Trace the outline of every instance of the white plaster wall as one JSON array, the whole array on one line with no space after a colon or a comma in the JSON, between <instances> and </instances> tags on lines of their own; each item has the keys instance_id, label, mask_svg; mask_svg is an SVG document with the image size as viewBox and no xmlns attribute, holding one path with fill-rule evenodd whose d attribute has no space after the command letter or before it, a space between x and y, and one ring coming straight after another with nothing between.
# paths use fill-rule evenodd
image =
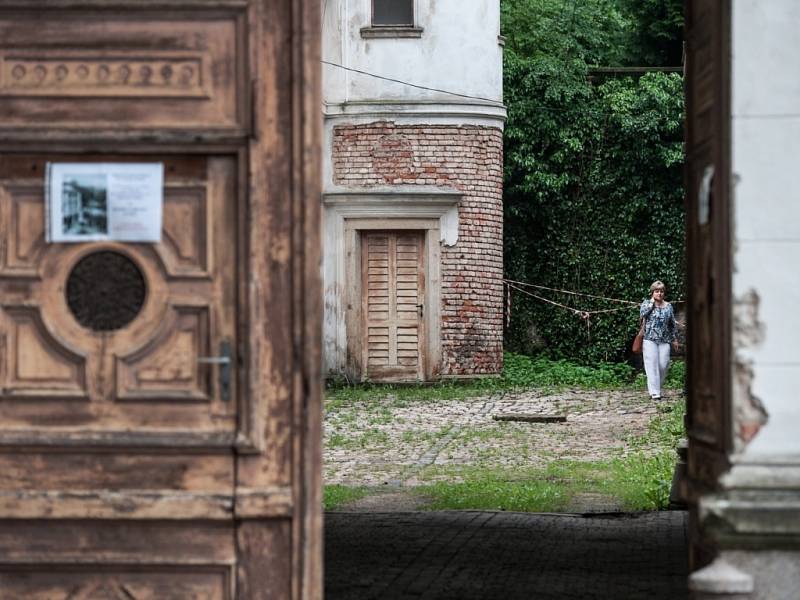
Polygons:
<instances>
[{"instance_id":1,"label":"white plaster wall","mask_svg":"<svg viewBox=\"0 0 800 600\"><path fill-rule=\"evenodd\" d=\"M790 456L800 460L800 263L800 81L795 72L800 61L800 3L795 0L735 0L732 4L732 156L734 216L733 279L734 296L740 300L753 290L760 300L757 317L763 328L763 338L754 344L735 337L734 360L752 364L754 374L751 391L762 403L768 415L767 423L745 449L743 458L758 460L768 456Z\"/></svg>"},{"instance_id":2,"label":"white plaster wall","mask_svg":"<svg viewBox=\"0 0 800 600\"><path fill-rule=\"evenodd\" d=\"M500 32L499 0L416 0L415 14L416 26L423 29L421 38L385 39L362 39L361 28L371 25L371 0L323 0L323 60L367 72L424 86L477 97L496 103L502 102L502 48L497 40ZM369 101L416 101L472 102L472 99L420 89L382 80L323 64L323 96L326 103L333 104Z\"/></svg>"}]
</instances>

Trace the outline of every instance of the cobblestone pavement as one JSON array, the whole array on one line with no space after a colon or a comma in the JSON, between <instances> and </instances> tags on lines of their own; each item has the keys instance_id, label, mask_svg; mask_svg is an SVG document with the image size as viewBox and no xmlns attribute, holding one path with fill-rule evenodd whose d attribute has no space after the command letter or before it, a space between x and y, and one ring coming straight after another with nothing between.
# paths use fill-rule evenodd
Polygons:
<instances>
[{"instance_id":1,"label":"cobblestone pavement","mask_svg":"<svg viewBox=\"0 0 800 600\"><path fill-rule=\"evenodd\" d=\"M356 402L325 413L325 482L329 484L416 486L423 479L430 481L442 478L454 481L453 470L468 465L507 470L542 467L557 459L588 461L602 460L625 455L630 449L629 440L644 433L650 420L658 411L669 408L681 398L677 391L671 389L660 403L654 403L644 391L616 390L593 391L567 390L562 392L545 394L537 391L444 401L418 400L398 400L392 396L367 402ZM567 421L562 423L497 422L491 417L508 413L522 413L534 415L566 415ZM446 475L436 475L442 467L451 469Z\"/></svg>"},{"instance_id":2,"label":"cobblestone pavement","mask_svg":"<svg viewBox=\"0 0 800 600\"><path fill-rule=\"evenodd\" d=\"M570 600L681 600L687 598L686 515L682 512L592 515L567 515L464 511L379 513L326 513L325 594L326 600Z\"/></svg>"}]
</instances>

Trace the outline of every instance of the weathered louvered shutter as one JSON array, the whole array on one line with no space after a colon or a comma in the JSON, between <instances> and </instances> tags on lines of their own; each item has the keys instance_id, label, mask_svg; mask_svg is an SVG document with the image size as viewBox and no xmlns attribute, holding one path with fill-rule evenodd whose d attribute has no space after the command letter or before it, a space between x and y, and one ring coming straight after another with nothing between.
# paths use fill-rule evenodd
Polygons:
<instances>
[{"instance_id":1,"label":"weathered louvered shutter","mask_svg":"<svg viewBox=\"0 0 800 600\"><path fill-rule=\"evenodd\" d=\"M414 232L372 232L364 234L362 246L363 300L363 313L365 318L364 361L367 379L375 380L412 380L422 378L422 315L424 291L424 272L422 260L422 234Z\"/></svg>"}]
</instances>

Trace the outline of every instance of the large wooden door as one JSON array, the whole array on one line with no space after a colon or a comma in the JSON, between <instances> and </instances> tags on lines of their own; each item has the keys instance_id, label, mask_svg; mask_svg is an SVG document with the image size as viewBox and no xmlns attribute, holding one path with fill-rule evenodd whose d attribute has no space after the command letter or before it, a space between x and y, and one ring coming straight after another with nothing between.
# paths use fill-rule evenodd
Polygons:
<instances>
[{"instance_id":1,"label":"large wooden door","mask_svg":"<svg viewBox=\"0 0 800 600\"><path fill-rule=\"evenodd\" d=\"M686 70L687 141L686 179L688 302L687 356L688 360L687 430L689 438L688 477L691 534L690 555L694 569L711 559L711 549L704 546L698 531L697 499L715 489L718 476L728 467L727 457L732 448L731 421L731 398L728 374L730 357L731 289L730 228L730 3L713 0L686 2L687 63Z\"/></svg>"},{"instance_id":2,"label":"large wooden door","mask_svg":"<svg viewBox=\"0 0 800 600\"><path fill-rule=\"evenodd\" d=\"M0 598L35 600L321 598L321 540L319 324L319 3L315 0L166 0L155 3L124 0L0 0L0 557ZM162 231L158 243L108 241L51 244L45 235L47 163L161 163L164 173ZM79 222L102 218L80 201L66 217Z\"/></svg>"},{"instance_id":3,"label":"large wooden door","mask_svg":"<svg viewBox=\"0 0 800 600\"><path fill-rule=\"evenodd\" d=\"M362 243L362 268L363 362L367 378L374 381L410 381L424 379L424 335L423 324L425 291L424 248L424 233L415 231L375 232L363 232Z\"/></svg>"}]
</instances>

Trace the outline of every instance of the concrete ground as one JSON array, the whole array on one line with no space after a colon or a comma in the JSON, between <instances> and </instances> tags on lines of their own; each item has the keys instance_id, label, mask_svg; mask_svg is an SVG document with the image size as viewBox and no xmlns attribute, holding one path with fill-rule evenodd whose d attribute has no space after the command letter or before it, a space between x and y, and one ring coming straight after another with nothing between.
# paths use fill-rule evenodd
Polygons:
<instances>
[{"instance_id":1,"label":"concrete ground","mask_svg":"<svg viewBox=\"0 0 800 600\"><path fill-rule=\"evenodd\" d=\"M681 600L687 597L686 513L666 512L615 514L545 514L468 511L445 511L441 512L371 513L327 512L325 524L325 596L327 600L546 600L550 599L613 600Z\"/></svg>"}]
</instances>

